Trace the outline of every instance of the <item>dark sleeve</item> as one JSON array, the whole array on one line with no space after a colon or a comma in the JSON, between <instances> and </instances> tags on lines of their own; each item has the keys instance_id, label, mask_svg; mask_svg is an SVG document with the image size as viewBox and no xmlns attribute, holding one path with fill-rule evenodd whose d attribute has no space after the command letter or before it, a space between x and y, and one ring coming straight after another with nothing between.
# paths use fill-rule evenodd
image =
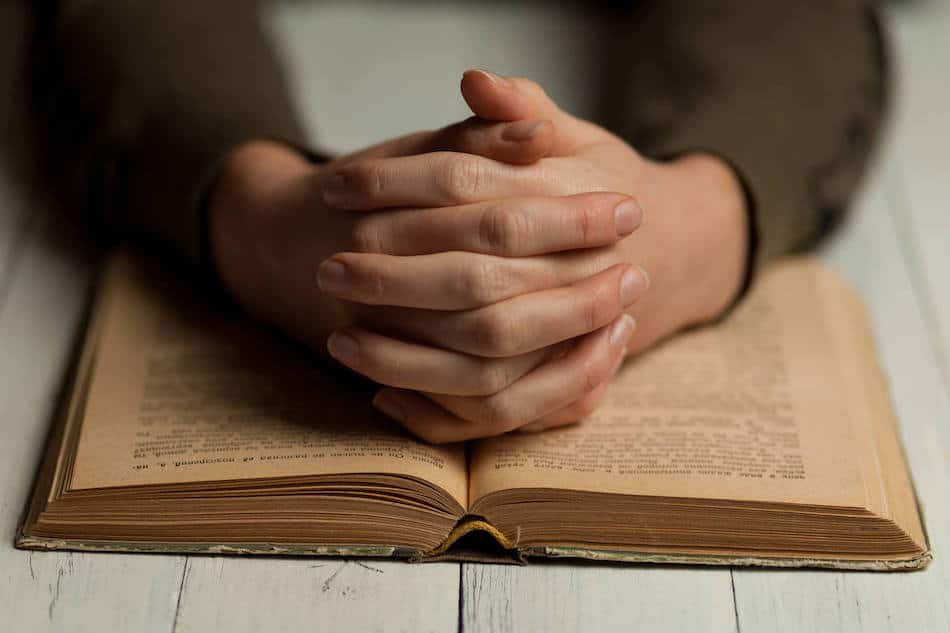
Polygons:
<instances>
[{"instance_id":1,"label":"dark sleeve","mask_svg":"<svg viewBox=\"0 0 950 633\"><path fill-rule=\"evenodd\" d=\"M621 88L613 102L611 126L646 156L670 157L696 151L712 152L731 164L744 184L751 213L750 275L756 264L787 252L809 248L840 223L866 165L882 122L886 91L886 73L879 21L873 7L858 0L825 0L821 2L721 0L652 0L640 3L616 38L612 75Z\"/></svg>"},{"instance_id":2,"label":"dark sleeve","mask_svg":"<svg viewBox=\"0 0 950 633\"><path fill-rule=\"evenodd\" d=\"M51 168L67 197L67 206L81 214L84 223L94 223L97 230L155 238L196 260L204 258L203 196L215 175L218 163L237 144L256 138L278 139L301 147L305 139L293 111L275 55L261 28L258 3L244 0L121 0L63 0L42 3L37 22L34 98Z\"/></svg>"}]
</instances>

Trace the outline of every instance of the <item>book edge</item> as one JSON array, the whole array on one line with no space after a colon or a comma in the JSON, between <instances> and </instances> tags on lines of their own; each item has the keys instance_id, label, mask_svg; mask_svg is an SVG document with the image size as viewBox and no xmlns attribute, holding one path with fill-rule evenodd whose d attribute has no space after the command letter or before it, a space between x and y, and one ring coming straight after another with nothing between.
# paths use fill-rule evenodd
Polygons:
<instances>
[{"instance_id":1,"label":"book edge","mask_svg":"<svg viewBox=\"0 0 950 633\"><path fill-rule=\"evenodd\" d=\"M895 442L914 502L924 543L919 544L922 550L921 556L929 556L928 560L923 564L924 568L934 557L926 519L925 508L920 495L907 450L902 427L903 422L898 414L893 392L892 377L882 362L880 346L874 331L871 313L864 297L846 277L814 256L806 256L819 274L823 275L837 286L836 290L847 293L857 306L864 320L865 332L869 337L867 342L871 347L876 367L885 387L885 398L889 413L889 430ZM917 542L907 529L891 518L892 523L913 541Z\"/></svg>"},{"instance_id":2,"label":"book edge","mask_svg":"<svg viewBox=\"0 0 950 633\"><path fill-rule=\"evenodd\" d=\"M580 548L546 546L535 548L526 548L523 553L529 558L559 559L564 558L584 559L605 562L671 564L786 568L818 568L867 571L907 571L925 569L933 559L933 553L928 550L907 559L852 560L848 559L802 558L749 556L732 556L681 554L664 554L636 551L614 551Z\"/></svg>"},{"instance_id":3,"label":"book edge","mask_svg":"<svg viewBox=\"0 0 950 633\"><path fill-rule=\"evenodd\" d=\"M468 551L455 553L450 549L442 553L429 555L415 550L393 546L272 544L268 543L228 544L170 544L120 543L39 538L19 532L16 544L19 549L166 554L247 555L347 557L403 559L410 563L425 562L485 562L519 564L535 561L566 559L585 560L604 563L639 564L669 564L699 566L727 566L796 569L810 568L884 572L923 570L933 561L933 555L930 550L906 559L886 560L863 560L682 554L661 554L634 550L622 551L552 546L521 548L513 551L510 559Z\"/></svg>"},{"instance_id":4,"label":"book edge","mask_svg":"<svg viewBox=\"0 0 950 633\"><path fill-rule=\"evenodd\" d=\"M397 558L411 558L421 553L414 549L388 545L330 545L259 543L207 544L197 543L138 543L60 539L31 536L21 529L18 533L15 544L18 549L41 551L61 551L142 553L170 554L253 555L322 556L345 557Z\"/></svg>"}]
</instances>

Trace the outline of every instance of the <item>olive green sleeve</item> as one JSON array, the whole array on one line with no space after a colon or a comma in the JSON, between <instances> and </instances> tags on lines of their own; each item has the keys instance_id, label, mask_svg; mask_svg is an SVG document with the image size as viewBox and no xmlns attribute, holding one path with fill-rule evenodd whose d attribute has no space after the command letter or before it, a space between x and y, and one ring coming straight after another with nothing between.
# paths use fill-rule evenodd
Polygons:
<instances>
[{"instance_id":1,"label":"olive green sleeve","mask_svg":"<svg viewBox=\"0 0 950 633\"><path fill-rule=\"evenodd\" d=\"M51 165L70 206L98 230L156 238L199 261L205 255L202 198L215 175L219 162L240 142L265 137L303 147L305 139L292 108L278 62L261 26L258 3L244 0L123 0L119 2L91 0L67 0L46 5L40 10L35 92L38 116L46 137Z\"/></svg>"},{"instance_id":2,"label":"olive green sleeve","mask_svg":"<svg viewBox=\"0 0 950 633\"><path fill-rule=\"evenodd\" d=\"M620 89L613 100L610 125L642 153L655 157L670 157L697 151L712 152L731 164L745 187L750 210L751 242L748 270L780 254L809 248L840 223L869 159L882 122L886 98L887 72L879 22L873 6L857 0L830 0L819 2L716 0L657 0L640 3L617 31L610 61L613 80Z\"/></svg>"}]
</instances>

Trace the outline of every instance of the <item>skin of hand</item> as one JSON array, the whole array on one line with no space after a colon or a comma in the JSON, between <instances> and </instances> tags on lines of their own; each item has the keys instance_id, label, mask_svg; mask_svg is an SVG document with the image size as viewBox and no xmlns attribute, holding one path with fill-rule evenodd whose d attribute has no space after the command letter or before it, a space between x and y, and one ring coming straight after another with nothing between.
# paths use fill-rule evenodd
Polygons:
<instances>
[{"instance_id":1,"label":"skin of hand","mask_svg":"<svg viewBox=\"0 0 950 633\"><path fill-rule=\"evenodd\" d=\"M610 193L610 169L598 174L596 162L574 166L594 178L559 180L556 170L536 173L528 168L606 145L631 149L604 131L560 112L533 83L470 72L463 82L463 93L479 118L433 133L422 133L385 143L319 169L280 144L252 143L236 151L227 162L209 203L209 235L221 278L250 310L319 348L328 328L355 321L365 327L348 329L331 340L331 352L347 365L399 390L384 389L376 399L377 406L403 422L411 430L429 441L451 441L494 434L515 428L536 429L578 421L593 409L620 363L634 324L623 312L647 287L643 272L628 266L636 253L621 247L643 216L624 194ZM706 195L717 186L738 188L731 172L716 160L698 156L676 162L683 183ZM699 322L722 311L700 299L717 295L709 287L692 295L679 320L666 320L631 346L635 351L690 322ZM521 177L486 184L509 186L507 193L470 191L472 159ZM343 246L358 252L334 257L346 274L334 284L340 300L329 298L334 283L329 262L320 267L324 293L313 292L315 262ZM391 181L379 168L398 158L419 160ZM356 354L347 357L345 344L356 339ZM369 214L351 213L351 209L382 209ZM520 337L512 325L528 324ZM724 208L704 200L707 210Z\"/></svg>"},{"instance_id":2,"label":"skin of hand","mask_svg":"<svg viewBox=\"0 0 950 633\"><path fill-rule=\"evenodd\" d=\"M470 152L515 164L529 164L550 153L554 134L549 122L530 120L507 123L487 122L474 118L436 131L418 133L391 140L320 166L298 151L277 141L257 140L240 145L225 158L207 198L207 225L210 254L220 279L236 299L256 318L274 324L318 350L324 350L328 334L335 328L352 323L351 304L318 291L316 273L319 263L334 253L351 249L359 239L361 222L366 218L329 207L321 199L327 175L334 169L352 162L437 151Z\"/></svg>"},{"instance_id":3,"label":"skin of hand","mask_svg":"<svg viewBox=\"0 0 950 633\"><path fill-rule=\"evenodd\" d=\"M639 227L640 209L627 196L599 193L536 201L532 211L540 223L536 234L518 244L494 241L494 230L485 244L466 245L458 241L468 239L467 222L485 223L499 211L477 206L452 215L448 209L435 209L440 215L427 217L422 210L379 211L369 214L337 211L320 202L328 174L348 164L435 149L445 158L472 152L502 158L512 164L529 164L550 153L554 136L551 122L527 119L509 124L470 120L434 133L422 133L391 141L318 168L297 152L278 143L256 142L237 149L226 163L209 200L209 236L219 275L235 297L257 318L274 323L320 350L330 329L358 321L361 310L352 301L316 291L317 262L345 247L366 251L381 222L404 238L385 248L404 255L399 259L427 270L443 264L444 293L435 293L443 308L456 311L496 304L502 310L486 311L474 321L474 335L484 338L504 314L541 308L552 316L551 345L518 353L518 344L502 332L496 332L498 359L429 348L375 335L384 344L373 349L385 355L403 359L399 385L465 395L490 396L504 390L507 396L541 408L556 394L559 403L568 391L551 386L560 382L573 393L568 405L545 420L575 421L594 407L620 363L634 324L623 312L647 286L644 272L622 265L599 275L546 258L519 256L610 245ZM524 267L523 284L485 287L486 276L512 263ZM401 301L411 305L415 294L426 307L433 292L414 283L406 283ZM545 296L537 293L522 308L517 300L504 305L500 300L551 288L548 307L536 300ZM596 313L603 322L578 345L567 339L575 332L590 332L588 320ZM586 230L569 232L564 223L580 213L592 223ZM550 359L558 361L540 373L531 371ZM530 371L533 375L513 389L506 388ZM419 314L440 317L443 311L419 310ZM577 282L574 289L561 288L567 280ZM455 436L430 437L445 442ZM563 317L571 312L575 325Z\"/></svg>"},{"instance_id":4,"label":"skin of hand","mask_svg":"<svg viewBox=\"0 0 950 633\"><path fill-rule=\"evenodd\" d=\"M560 110L534 82L472 70L463 77L462 94L477 117L487 122L546 121L554 132L549 154L537 161L510 164L473 153L428 152L391 157L363 156L326 169L322 195L326 205L365 217L354 232L355 250L334 255L320 266L319 281L323 292L353 302L355 325L336 331L329 341L330 352L337 360L385 385L373 403L418 436L433 442L457 441L515 430L538 430L575 422L592 412L627 351L637 353L682 328L716 319L732 302L744 277L747 248L747 212L739 180L728 166L716 157L696 153L664 164L646 159L615 135ZM637 337L631 338L634 322L627 314L637 315Z\"/></svg>"}]
</instances>

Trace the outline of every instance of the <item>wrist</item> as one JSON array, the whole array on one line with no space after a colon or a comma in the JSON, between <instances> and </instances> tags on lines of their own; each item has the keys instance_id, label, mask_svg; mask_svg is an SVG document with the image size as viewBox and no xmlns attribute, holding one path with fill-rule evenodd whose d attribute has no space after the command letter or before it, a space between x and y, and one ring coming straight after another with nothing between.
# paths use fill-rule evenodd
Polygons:
<instances>
[{"instance_id":1,"label":"wrist","mask_svg":"<svg viewBox=\"0 0 950 633\"><path fill-rule=\"evenodd\" d=\"M287 184L303 175L312 174L315 167L306 157L289 146L266 140L254 140L242 144L233 149L221 163L217 177L207 198L207 226L210 257L219 278L228 291L253 314L265 318L267 306L274 306L273 297L268 296L275 286L269 272L272 268L274 245L279 238L274 231L279 224L280 201Z\"/></svg>"},{"instance_id":2,"label":"wrist","mask_svg":"<svg viewBox=\"0 0 950 633\"><path fill-rule=\"evenodd\" d=\"M684 156L665 165L672 184L682 192L683 197L678 206L681 247L686 256L682 260L683 268L679 277L685 283L680 295L691 299L691 323L702 323L716 319L732 306L742 288L748 260L749 236L747 201L740 180L729 164L714 155L698 153Z\"/></svg>"}]
</instances>

